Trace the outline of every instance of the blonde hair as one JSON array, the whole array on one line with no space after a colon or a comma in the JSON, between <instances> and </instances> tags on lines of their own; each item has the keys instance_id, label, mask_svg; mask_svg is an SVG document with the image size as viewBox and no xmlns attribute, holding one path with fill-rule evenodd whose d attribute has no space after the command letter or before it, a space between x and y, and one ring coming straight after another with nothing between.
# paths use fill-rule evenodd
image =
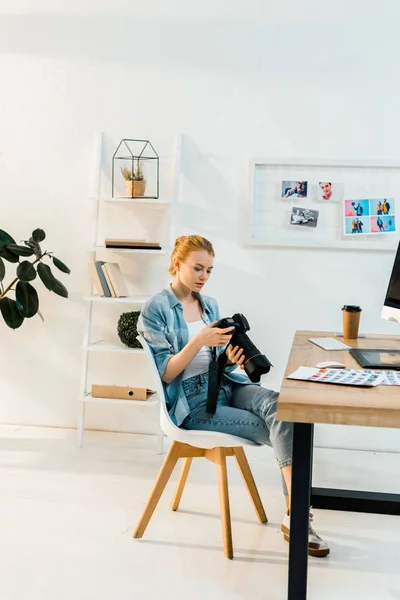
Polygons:
<instances>
[{"instance_id":1,"label":"blonde hair","mask_svg":"<svg viewBox=\"0 0 400 600\"><path fill-rule=\"evenodd\" d=\"M197 235L190 235L186 236L180 236L175 241L174 248L170 258L170 263L169 272L172 276L176 274L176 270L175 261L178 260L183 262L192 251L204 250L208 252L210 255L215 256L214 250L212 244L204 237Z\"/></svg>"}]
</instances>

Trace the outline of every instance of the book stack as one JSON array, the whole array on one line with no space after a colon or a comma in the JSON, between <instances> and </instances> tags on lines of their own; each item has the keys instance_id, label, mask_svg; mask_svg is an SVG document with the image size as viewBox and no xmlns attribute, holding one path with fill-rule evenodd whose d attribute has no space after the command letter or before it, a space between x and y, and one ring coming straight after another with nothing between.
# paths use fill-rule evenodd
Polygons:
<instances>
[{"instance_id":1,"label":"book stack","mask_svg":"<svg viewBox=\"0 0 400 600\"><path fill-rule=\"evenodd\" d=\"M110 263L102 261L93 261L89 263L89 267L93 281L95 294L100 296L109 297L126 297L128 294L126 286L120 267L118 263Z\"/></svg>"},{"instance_id":2,"label":"book stack","mask_svg":"<svg viewBox=\"0 0 400 600\"><path fill-rule=\"evenodd\" d=\"M161 245L157 242L149 242L144 240L132 239L121 239L105 238L105 247L108 248L133 249L150 250L161 250Z\"/></svg>"}]
</instances>

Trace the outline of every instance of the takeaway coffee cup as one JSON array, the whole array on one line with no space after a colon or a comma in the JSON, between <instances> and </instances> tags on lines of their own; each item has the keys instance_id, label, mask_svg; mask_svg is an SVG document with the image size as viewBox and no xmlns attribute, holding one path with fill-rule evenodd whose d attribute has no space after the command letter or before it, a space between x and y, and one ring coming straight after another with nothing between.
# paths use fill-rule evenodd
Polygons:
<instances>
[{"instance_id":1,"label":"takeaway coffee cup","mask_svg":"<svg viewBox=\"0 0 400 600\"><path fill-rule=\"evenodd\" d=\"M343 337L347 339L357 339L358 335L359 325L361 312L361 308L359 306L351 305L344 305L342 309L343 327Z\"/></svg>"}]
</instances>

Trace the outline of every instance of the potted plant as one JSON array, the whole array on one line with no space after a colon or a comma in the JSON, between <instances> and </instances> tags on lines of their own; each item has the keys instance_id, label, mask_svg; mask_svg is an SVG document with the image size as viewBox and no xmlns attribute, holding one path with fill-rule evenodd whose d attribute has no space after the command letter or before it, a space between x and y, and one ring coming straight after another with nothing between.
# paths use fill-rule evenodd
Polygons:
<instances>
[{"instance_id":1,"label":"potted plant","mask_svg":"<svg viewBox=\"0 0 400 600\"><path fill-rule=\"evenodd\" d=\"M68 291L60 281L54 277L50 267L42 261L46 257L53 261L54 266L63 272L69 274L70 269L50 252L42 250L40 243L45 239L46 235L42 229L35 229L28 241L23 241L23 245L16 244L15 240L6 232L0 229L0 312L7 326L13 329L19 328L26 318L31 318L37 314L44 320L39 310L39 300L37 292L31 283L38 275L47 289L62 297L68 298ZM18 265L16 269L16 276L7 287L3 283L6 273L6 266L4 261ZM33 262L24 259L32 256L36 257ZM15 299L10 297L11 292Z\"/></svg>"},{"instance_id":2,"label":"potted plant","mask_svg":"<svg viewBox=\"0 0 400 600\"><path fill-rule=\"evenodd\" d=\"M127 193L130 197L143 197L145 193L146 183L142 166L139 158L136 163L136 169L133 162L131 170L125 167L121 167L121 171L126 183Z\"/></svg>"}]
</instances>

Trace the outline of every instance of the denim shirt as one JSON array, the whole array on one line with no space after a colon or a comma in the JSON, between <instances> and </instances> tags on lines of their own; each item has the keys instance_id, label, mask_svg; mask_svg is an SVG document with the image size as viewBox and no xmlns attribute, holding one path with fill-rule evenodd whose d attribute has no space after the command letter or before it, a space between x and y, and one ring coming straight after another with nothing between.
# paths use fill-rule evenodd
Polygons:
<instances>
[{"instance_id":1,"label":"denim shirt","mask_svg":"<svg viewBox=\"0 0 400 600\"><path fill-rule=\"evenodd\" d=\"M182 305L170 287L154 296L143 305L137 326L138 332L145 338L152 350L161 379L165 372L169 359L183 349L188 342L188 328L184 319ZM189 414L190 410L182 386L182 372L168 384L162 381L167 398L169 413L174 423L179 426ZM219 308L216 299L196 293L202 308L202 319L206 325L220 318ZM226 368L224 376L234 382L244 384L251 384L250 380L245 374L232 372L238 366L232 365ZM220 346L217 350L218 355L225 349Z\"/></svg>"}]
</instances>

